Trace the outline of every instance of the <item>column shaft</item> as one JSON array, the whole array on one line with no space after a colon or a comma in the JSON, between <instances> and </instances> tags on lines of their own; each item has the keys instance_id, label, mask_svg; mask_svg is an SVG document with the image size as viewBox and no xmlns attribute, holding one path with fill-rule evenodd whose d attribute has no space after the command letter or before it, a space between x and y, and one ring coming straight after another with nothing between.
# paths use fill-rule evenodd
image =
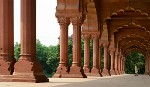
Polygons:
<instances>
[{"instance_id":1,"label":"column shaft","mask_svg":"<svg viewBox=\"0 0 150 87\"><path fill-rule=\"evenodd\" d=\"M91 71L92 76L93 75L100 76L99 65L98 67L99 63L98 65L99 61L99 58L98 60L99 56L99 35L95 35L97 34L93 35L93 67Z\"/></svg>"},{"instance_id":2,"label":"column shaft","mask_svg":"<svg viewBox=\"0 0 150 87\"><path fill-rule=\"evenodd\" d=\"M121 75L123 72L122 68L123 66L123 62L122 64L123 60L122 62L122 56L121 59L120 64L121 62L120 66L121 65L120 69Z\"/></svg>"},{"instance_id":3,"label":"column shaft","mask_svg":"<svg viewBox=\"0 0 150 87\"><path fill-rule=\"evenodd\" d=\"M70 18L64 17L57 17L59 25L60 25L60 60L59 65L57 69L55 75L54 73L53 77L57 78L60 77L58 78L65 77L68 73L68 65L67 67L68 63L68 27L70 23Z\"/></svg>"},{"instance_id":4,"label":"column shaft","mask_svg":"<svg viewBox=\"0 0 150 87\"><path fill-rule=\"evenodd\" d=\"M125 57L123 60L123 74L125 74Z\"/></svg>"},{"instance_id":5,"label":"column shaft","mask_svg":"<svg viewBox=\"0 0 150 87\"><path fill-rule=\"evenodd\" d=\"M145 73L146 75L149 74L149 58L147 57L145 61Z\"/></svg>"},{"instance_id":6,"label":"column shaft","mask_svg":"<svg viewBox=\"0 0 150 87\"><path fill-rule=\"evenodd\" d=\"M73 22L73 59L72 66L80 66L81 60L81 25L75 24Z\"/></svg>"},{"instance_id":7,"label":"column shaft","mask_svg":"<svg viewBox=\"0 0 150 87\"><path fill-rule=\"evenodd\" d=\"M107 43L103 43L104 49L104 66L102 74L104 76L109 76L110 74L108 70L108 43L106 42Z\"/></svg>"},{"instance_id":8,"label":"column shaft","mask_svg":"<svg viewBox=\"0 0 150 87\"><path fill-rule=\"evenodd\" d=\"M13 74L15 61L14 56L14 24L13 26L14 22L14 16L13 11L14 13L13 7L14 9L13 4L14 1L12 0L0 0L0 75L8 75Z\"/></svg>"},{"instance_id":9,"label":"column shaft","mask_svg":"<svg viewBox=\"0 0 150 87\"><path fill-rule=\"evenodd\" d=\"M115 56L115 71L117 75L119 74L118 69L118 53L116 51Z\"/></svg>"},{"instance_id":10,"label":"column shaft","mask_svg":"<svg viewBox=\"0 0 150 87\"><path fill-rule=\"evenodd\" d=\"M15 71L14 75L15 81L33 82L47 82L49 81L45 75L43 73L41 65L39 64L37 59L36 56L36 0L21 0L21 52L19 60L15 65Z\"/></svg>"},{"instance_id":11,"label":"column shaft","mask_svg":"<svg viewBox=\"0 0 150 87\"><path fill-rule=\"evenodd\" d=\"M118 61L118 70L119 74L121 74L120 69L121 65L120 64L120 56L119 54Z\"/></svg>"},{"instance_id":12,"label":"column shaft","mask_svg":"<svg viewBox=\"0 0 150 87\"><path fill-rule=\"evenodd\" d=\"M115 51L114 50L110 52L111 58L111 67L110 74L112 75L116 75L114 68L114 63L115 65L114 61L115 63Z\"/></svg>"},{"instance_id":13,"label":"column shaft","mask_svg":"<svg viewBox=\"0 0 150 87\"><path fill-rule=\"evenodd\" d=\"M68 25L64 25L60 24L60 67L62 63L63 66L66 66L68 58Z\"/></svg>"},{"instance_id":14,"label":"column shaft","mask_svg":"<svg viewBox=\"0 0 150 87\"><path fill-rule=\"evenodd\" d=\"M83 21L82 17L73 17L72 16L71 21L73 25L73 57L72 66L70 68L69 76L72 77L78 78L82 78L86 77L85 73L84 72L82 67L81 69L81 26L83 22Z\"/></svg>"},{"instance_id":15,"label":"column shaft","mask_svg":"<svg viewBox=\"0 0 150 87\"><path fill-rule=\"evenodd\" d=\"M148 63L147 61L148 65L147 63L148 67L147 66L148 69L148 73L150 76L150 56L148 56Z\"/></svg>"},{"instance_id":16,"label":"column shaft","mask_svg":"<svg viewBox=\"0 0 150 87\"><path fill-rule=\"evenodd\" d=\"M99 64L100 74L102 70L101 69L101 65L102 53L102 47L100 45L99 50Z\"/></svg>"},{"instance_id":17,"label":"column shaft","mask_svg":"<svg viewBox=\"0 0 150 87\"><path fill-rule=\"evenodd\" d=\"M90 64L90 35L86 34L84 36L83 34L84 42L84 67L83 68L85 73L89 73L90 71L89 62Z\"/></svg>"}]
</instances>

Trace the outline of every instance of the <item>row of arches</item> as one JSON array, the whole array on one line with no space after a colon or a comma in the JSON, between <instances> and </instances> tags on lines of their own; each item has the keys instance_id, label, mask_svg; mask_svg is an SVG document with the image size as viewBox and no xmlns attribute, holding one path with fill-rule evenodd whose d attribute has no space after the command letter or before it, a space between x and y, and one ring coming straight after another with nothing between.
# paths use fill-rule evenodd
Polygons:
<instances>
[{"instance_id":1,"label":"row of arches","mask_svg":"<svg viewBox=\"0 0 150 87\"><path fill-rule=\"evenodd\" d=\"M140 1L131 1L133 0L126 1L128 0L121 1L115 0L111 1L105 0L97 1L99 0L80 0L82 4L82 7L78 6L83 10L78 10L80 11L78 12L83 14L83 20L82 30L82 34L84 41L84 61L83 72L82 72L78 72L78 75L76 74L77 72L71 72L71 76L69 71L65 73L61 74L61 76L64 77L79 77L79 74L83 76L84 72L86 76L90 75L103 76L116 75L120 73L125 73L125 61L128 55L133 52L136 51L140 52L144 55L145 59L145 60L149 60L149 29L149 11L145 10L144 8L150 9L145 3L150 4L149 0L144 2ZM93 42L93 65L91 69L89 67L89 42L92 38ZM101 46L103 46L104 50L104 65L102 70L100 69L101 57ZM59 71L66 72L62 70L65 66L67 68L68 67L63 65L63 66L59 65L55 74L54 77L56 77L60 74L57 71L61 72ZM82 66L80 66L80 57L79 56L77 57L73 57L73 61L74 60L78 60L79 65L76 66L81 68L79 69L82 71ZM149 73L149 61L146 61L145 67L146 69L145 73ZM73 15L68 13L67 15L61 15L60 13L61 16L71 18L72 16ZM112 68L108 69L109 56L110 54L111 61L110 65L111 67ZM56 13L58 14L60 10L56 9ZM74 67L74 61L72 63L72 67ZM132 2L135 2L139 4L135 4ZM67 1L63 3L68 3ZM74 12L74 9L71 10ZM73 51L73 54L78 55L74 53ZM64 14L66 13L68 12L64 12ZM56 17L58 16L57 14ZM61 56L60 59L61 61Z\"/></svg>"}]
</instances>

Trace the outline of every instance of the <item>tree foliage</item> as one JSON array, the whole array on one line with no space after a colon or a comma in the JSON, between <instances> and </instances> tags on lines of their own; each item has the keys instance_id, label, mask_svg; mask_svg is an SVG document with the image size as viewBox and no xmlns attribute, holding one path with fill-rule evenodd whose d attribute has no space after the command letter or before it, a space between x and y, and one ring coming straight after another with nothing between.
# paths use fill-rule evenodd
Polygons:
<instances>
[{"instance_id":1,"label":"tree foliage","mask_svg":"<svg viewBox=\"0 0 150 87\"><path fill-rule=\"evenodd\" d=\"M20 44L17 42L16 41L14 48L14 56L16 60L17 62L20 56Z\"/></svg>"},{"instance_id":2,"label":"tree foliage","mask_svg":"<svg viewBox=\"0 0 150 87\"><path fill-rule=\"evenodd\" d=\"M144 57L141 53L137 52L133 52L127 56L126 63L126 70L125 68L126 73L130 74L134 74L135 72L134 70L135 64L138 68L138 72L139 74L143 74L145 71L145 62Z\"/></svg>"}]
</instances>

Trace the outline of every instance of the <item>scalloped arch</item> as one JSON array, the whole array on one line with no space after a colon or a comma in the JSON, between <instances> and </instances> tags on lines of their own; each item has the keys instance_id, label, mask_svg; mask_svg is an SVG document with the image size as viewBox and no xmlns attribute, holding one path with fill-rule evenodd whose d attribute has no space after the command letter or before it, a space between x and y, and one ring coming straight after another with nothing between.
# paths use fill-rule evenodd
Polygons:
<instances>
[{"instance_id":1,"label":"scalloped arch","mask_svg":"<svg viewBox=\"0 0 150 87\"><path fill-rule=\"evenodd\" d=\"M133 17L134 15L135 17L135 14L140 17L148 17L149 16L148 13L142 12L139 8L138 10L131 7L128 7L124 9L120 9L115 12L113 12L110 16L110 18L112 18L116 17L114 18L118 17L122 16L120 17L125 16L130 17L132 15L128 13L134 13Z\"/></svg>"}]
</instances>

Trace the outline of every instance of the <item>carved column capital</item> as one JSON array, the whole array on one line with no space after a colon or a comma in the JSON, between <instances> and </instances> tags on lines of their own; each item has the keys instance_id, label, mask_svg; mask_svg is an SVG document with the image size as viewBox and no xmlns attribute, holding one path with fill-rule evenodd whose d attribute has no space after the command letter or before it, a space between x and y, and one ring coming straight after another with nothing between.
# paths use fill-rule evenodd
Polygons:
<instances>
[{"instance_id":1,"label":"carved column capital","mask_svg":"<svg viewBox=\"0 0 150 87\"><path fill-rule=\"evenodd\" d=\"M108 47L109 43L110 42L106 41L104 43L103 41L103 46L106 47Z\"/></svg>"},{"instance_id":2,"label":"carved column capital","mask_svg":"<svg viewBox=\"0 0 150 87\"><path fill-rule=\"evenodd\" d=\"M84 18L82 17L74 16L76 17L71 17L71 21L73 25L82 25L84 21Z\"/></svg>"},{"instance_id":3,"label":"carved column capital","mask_svg":"<svg viewBox=\"0 0 150 87\"><path fill-rule=\"evenodd\" d=\"M99 34L93 34L92 37L94 39L99 39Z\"/></svg>"},{"instance_id":4,"label":"carved column capital","mask_svg":"<svg viewBox=\"0 0 150 87\"><path fill-rule=\"evenodd\" d=\"M84 34L83 37L85 39L90 39L92 37L88 34Z\"/></svg>"},{"instance_id":5,"label":"carved column capital","mask_svg":"<svg viewBox=\"0 0 150 87\"><path fill-rule=\"evenodd\" d=\"M110 48L110 53L113 53L117 50L115 48Z\"/></svg>"},{"instance_id":6,"label":"carved column capital","mask_svg":"<svg viewBox=\"0 0 150 87\"><path fill-rule=\"evenodd\" d=\"M61 17L57 17L57 20L60 25L69 25L70 23L70 18L68 17L59 16Z\"/></svg>"}]
</instances>

